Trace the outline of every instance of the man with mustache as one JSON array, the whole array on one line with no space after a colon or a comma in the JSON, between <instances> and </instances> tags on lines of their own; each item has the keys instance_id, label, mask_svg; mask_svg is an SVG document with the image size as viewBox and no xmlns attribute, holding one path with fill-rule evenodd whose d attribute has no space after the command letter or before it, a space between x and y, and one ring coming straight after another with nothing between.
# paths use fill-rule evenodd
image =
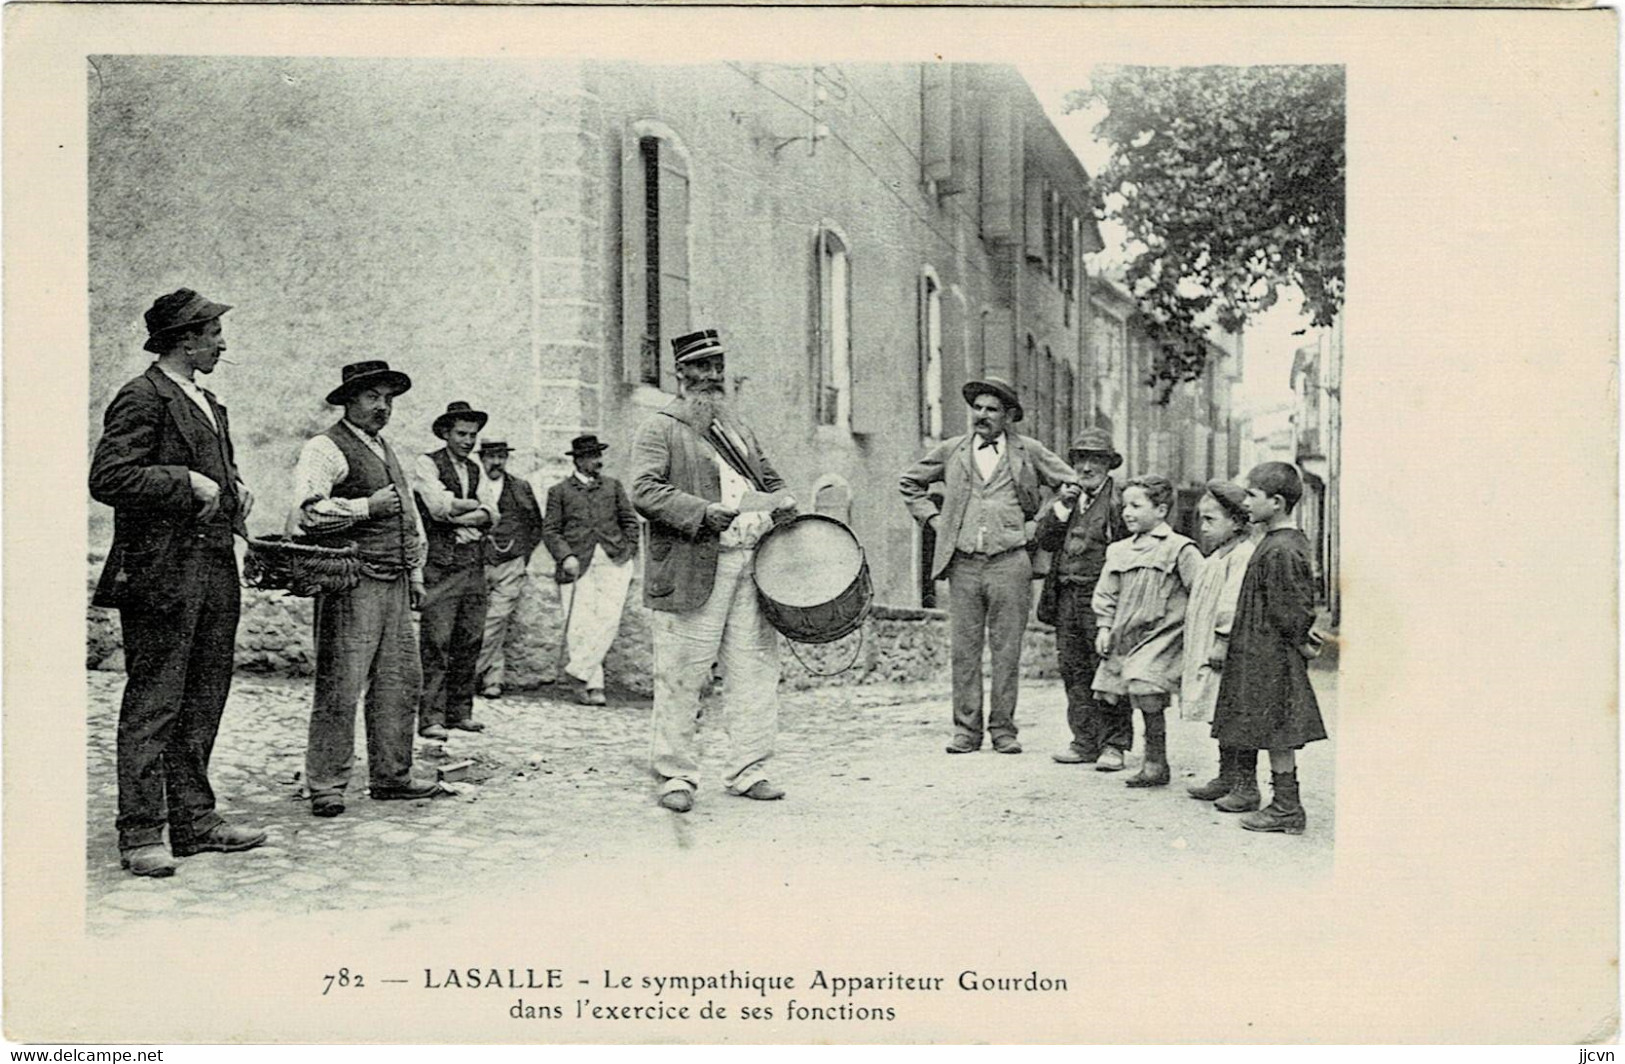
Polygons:
<instances>
[{"instance_id":1,"label":"man with mustache","mask_svg":"<svg viewBox=\"0 0 1625 1064\"><path fill-rule=\"evenodd\" d=\"M711 683L713 663L721 662L725 675L720 715L729 733L732 758L724 781L729 794L759 800L782 799L784 790L769 781L766 767L776 743L778 703L777 635L759 609L752 574L755 546L777 515L788 516L796 506L754 436L724 397L725 353L716 330L703 330L672 339L683 394L640 426L632 443L632 499L637 512L649 521L649 548L644 587L645 604L654 612L655 683L651 769L660 780L659 806L680 814L692 809L698 778L697 725L701 690Z\"/></svg>"},{"instance_id":2,"label":"man with mustache","mask_svg":"<svg viewBox=\"0 0 1625 1064\"><path fill-rule=\"evenodd\" d=\"M992 376L964 384L963 395L970 407L971 433L942 442L900 476L900 489L909 512L936 535L930 576L950 582L954 736L946 752L957 754L979 751L983 742L983 642L991 652L990 704L985 726L997 753L1018 754L1022 751L1015 722L1022 641L1031 605L1032 549L1042 490L1077 484L1075 471L1038 441L1007 430L1007 425L1021 422L1024 413L1014 388L1006 381ZM941 507L927 494L931 485L940 482L945 486Z\"/></svg>"},{"instance_id":3,"label":"man with mustache","mask_svg":"<svg viewBox=\"0 0 1625 1064\"><path fill-rule=\"evenodd\" d=\"M484 471L478 491L480 498L495 507L501 518L483 540L485 580L488 600L476 673L482 696L491 699L501 698L506 668L505 645L509 622L528 583L528 568L534 548L541 542L543 518L529 482L506 471L511 449L506 441L488 438L480 441L478 456Z\"/></svg>"},{"instance_id":4,"label":"man with mustache","mask_svg":"<svg viewBox=\"0 0 1625 1064\"><path fill-rule=\"evenodd\" d=\"M342 419L304 444L296 469L289 531L319 545L356 548L362 574L356 586L315 597L316 677L305 772L315 817L340 816L354 759L354 720L357 703L365 693L365 724L371 797L375 800L407 800L444 794L438 783L412 777L413 732L422 683L421 663L410 612L423 603L425 540L407 476L381 432L390 420L394 398L411 388L411 378L378 360L344 366L341 384L327 396L327 403L345 408Z\"/></svg>"},{"instance_id":5,"label":"man with mustache","mask_svg":"<svg viewBox=\"0 0 1625 1064\"><path fill-rule=\"evenodd\" d=\"M119 609L127 676L117 731L118 831L122 866L136 876L167 877L176 871L174 856L250 849L266 841L264 830L225 823L217 813L207 769L231 683L241 599L233 536L243 536L253 498L238 476L224 407L195 382L195 374L211 374L226 347L219 318L230 308L182 288L155 301L145 315L149 336L143 347L158 356L153 366L121 388L107 409L88 479L91 497L114 508L114 540L92 604ZM162 840L167 820L170 847Z\"/></svg>"},{"instance_id":6,"label":"man with mustache","mask_svg":"<svg viewBox=\"0 0 1625 1064\"><path fill-rule=\"evenodd\" d=\"M1099 772L1122 770L1124 753L1132 746L1133 730L1130 708L1096 702L1092 683L1100 661L1095 646L1097 626L1091 599L1105 565L1106 546L1129 535L1123 520L1121 491L1109 474L1123 462L1106 430L1090 427L1072 442L1068 456L1082 484L1063 488L1053 506L1045 510L1036 529L1037 546L1055 555L1038 603L1038 620L1054 625L1059 666L1067 698L1067 720L1073 739L1052 757L1063 764L1094 764Z\"/></svg>"},{"instance_id":7,"label":"man with mustache","mask_svg":"<svg viewBox=\"0 0 1625 1064\"><path fill-rule=\"evenodd\" d=\"M605 705L603 661L617 634L630 581L639 538L639 522L621 482L603 474L603 453L610 448L591 433L574 438L569 454L575 467L571 474L549 490L543 529L544 544L557 563L555 573L566 618L564 637L569 659L563 671L577 686L577 699L586 705Z\"/></svg>"}]
</instances>

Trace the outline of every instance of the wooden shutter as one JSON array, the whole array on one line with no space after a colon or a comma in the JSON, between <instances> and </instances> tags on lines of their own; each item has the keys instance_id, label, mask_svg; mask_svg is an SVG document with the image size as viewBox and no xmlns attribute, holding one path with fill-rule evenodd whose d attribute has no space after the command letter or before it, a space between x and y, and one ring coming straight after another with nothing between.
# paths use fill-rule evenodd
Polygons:
<instances>
[{"instance_id":1,"label":"wooden shutter","mask_svg":"<svg viewBox=\"0 0 1625 1064\"><path fill-rule=\"evenodd\" d=\"M620 231L622 251L622 379L630 384L642 381L643 340L647 305L646 276L647 255L645 216L646 195L642 145L639 137L629 132L622 145Z\"/></svg>"},{"instance_id":2,"label":"wooden shutter","mask_svg":"<svg viewBox=\"0 0 1625 1064\"><path fill-rule=\"evenodd\" d=\"M811 345L808 376L813 425L823 424L823 391L827 373L826 356L826 321L830 304L826 271L826 231L821 227L816 231L813 246L814 263L811 271L814 287L811 299Z\"/></svg>"},{"instance_id":3,"label":"wooden shutter","mask_svg":"<svg viewBox=\"0 0 1625 1064\"><path fill-rule=\"evenodd\" d=\"M1028 168L1024 174L1023 195L1025 254L1029 261L1040 263L1045 261L1044 243L1045 239L1047 197L1041 175L1035 170Z\"/></svg>"},{"instance_id":4,"label":"wooden shutter","mask_svg":"<svg viewBox=\"0 0 1625 1064\"><path fill-rule=\"evenodd\" d=\"M658 227L660 247L659 274L660 331L658 349L660 387L675 392L677 384L670 340L690 331L689 196L689 176L686 164L680 155L662 142L659 149Z\"/></svg>"},{"instance_id":5,"label":"wooden shutter","mask_svg":"<svg viewBox=\"0 0 1625 1064\"><path fill-rule=\"evenodd\" d=\"M923 180L943 182L949 178L952 168L952 130L953 108L952 65L940 62L923 64L921 79L922 145Z\"/></svg>"},{"instance_id":6,"label":"wooden shutter","mask_svg":"<svg viewBox=\"0 0 1625 1064\"><path fill-rule=\"evenodd\" d=\"M1008 242L1015 231L1012 224L1017 197L1012 194L1013 165L1011 159L1012 128L1011 97L1007 90L996 89L991 94L982 113L982 233L985 239L994 243Z\"/></svg>"},{"instance_id":7,"label":"wooden shutter","mask_svg":"<svg viewBox=\"0 0 1625 1064\"><path fill-rule=\"evenodd\" d=\"M950 66L949 89L950 102L949 117L949 171L939 182L939 191L950 194L964 191L971 186L971 177L977 168L977 91L974 68L967 64L956 63Z\"/></svg>"},{"instance_id":8,"label":"wooden shutter","mask_svg":"<svg viewBox=\"0 0 1625 1064\"><path fill-rule=\"evenodd\" d=\"M968 365L968 323L961 300L953 293L939 293L941 352L940 376L941 380L942 435L945 439L966 432L966 406L961 398Z\"/></svg>"}]
</instances>

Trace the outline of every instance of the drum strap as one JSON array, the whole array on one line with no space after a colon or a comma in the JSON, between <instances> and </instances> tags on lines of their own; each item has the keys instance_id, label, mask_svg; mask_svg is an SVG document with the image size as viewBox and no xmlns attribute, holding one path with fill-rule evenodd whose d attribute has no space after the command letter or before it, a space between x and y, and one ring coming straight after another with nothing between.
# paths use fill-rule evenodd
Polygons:
<instances>
[{"instance_id":1,"label":"drum strap","mask_svg":"<svg viewBox=\"0 0 1625 1064\"><path fill-rule=\"evenodd\" d=\"M857 630L858 639L853 642L853 652L847 663L842 667L832 672L822 672L815 669L802 658L796 650L796 644L794 640L786 639L785 643L798 664L812 676L824 678L840 675L852 669L860 657L864 643L866 624L860 624Z\"/></svg>"},{"instance_id":2,"label":"drum strap","mask_svg":"<svg viewBox=\"0 0 1625 1064\"><path fill-rule=\"evenodd\" d=\"M705 438L729 466L746 480L756 490L766 493L768 490L751 468L745 457L746 447L742 439L736 433L722 425L720 421L713 420L705 433Z\"/></svg>"}]
</instances>

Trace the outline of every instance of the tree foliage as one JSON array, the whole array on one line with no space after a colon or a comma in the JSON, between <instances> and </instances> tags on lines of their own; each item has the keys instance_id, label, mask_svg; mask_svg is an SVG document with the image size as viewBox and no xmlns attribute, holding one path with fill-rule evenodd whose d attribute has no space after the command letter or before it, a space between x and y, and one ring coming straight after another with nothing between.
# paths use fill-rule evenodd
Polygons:
<instances>
[{"instance_id":1,"label":"tree foliage","mask_svg":"<svg viewBox=\"0 0 1625 1064\"><path fill-rule=\"evenodd\" d=\"M1342 66L1169 67L1101 67L1088 88L1068 95L1069 112L1104 104L1106 111L1095 133L1112 151L1095 184L1096 212L1125 226L1131 255L1124 281L1137 300L1139 322L1160 352L1148 381L1165 395L1174 383L1201 376L1207 349L1199 323L1212 322L1237 333L1251 316L1275 306L1282 287L1293 286L1303 297L1302 311L1317 327L1330 324L1341 307L1344 289L1345 81Z\"/></svg>"}]
</instances>

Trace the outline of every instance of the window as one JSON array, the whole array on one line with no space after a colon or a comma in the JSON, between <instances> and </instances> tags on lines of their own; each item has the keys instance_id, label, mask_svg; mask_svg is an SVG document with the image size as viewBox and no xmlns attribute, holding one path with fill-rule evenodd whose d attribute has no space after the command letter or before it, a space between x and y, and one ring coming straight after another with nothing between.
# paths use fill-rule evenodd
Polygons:
<instances>
[{"instance_id":1,"label":"window","mask_svg":"<svg viewBox=\"0 0 1625 1064\"><path fill-rule=\"evenodd\" d=\"M1045 246L1046 232L1049 227L1047 212L1048 197L1047 188L1036 166L1029 159L1024 176L1024 193L1023 202L1024 210L1025 254L1028 261L1041 265L1045 262Z\"/></svg>"},{"instance_id":2,"label":"window","mask_svg":"<svg viewBox=\"0 0 1625 1064\"><path fill-rule=\"evenodd\" d=\"M840 235L829 227L819 230L816 243L818 296L817 346L812 389L816 424L851 428L851 394L850 275L847 245Z\"/></svg>"},{"instance_id":3,"label":"window","mask_svg":"<svg viewBox=\"0 0 1625 1064\"><path fill-rule=\"evenodd\" d=\"M1046 344L1038 360L1033 404L1029 408L1033 413L1034 425L1031 433L1042 442L1052 445L1057 426L1055 416L1056 368L1051 349Z\"/></svg>"},{"instance_id":4,"label":"window","mask_svg":"<svg viewBox=\"0 0 1625 1064\"><path fill-rule=\"evenodd\" d=\"M661 256L659 142L656 137L640 138L640 157L644 179L645 279L645 314L641 342L640 377L643 383L660 385L661 326L661 285L660 266Z\"/></svg>"},{"instance_id":5,"label":"window","mask_svg":"<svg viewBox=\"0 0 1625 1064\"><path fill-rule=\"evenodd\" d=\"M1018 366L1018 373L1014 383L1018 397L1028 418L1026 429L1027 433L1036 436L1040 433L1035 400L1038 369L1038 359L1036 342L1032 334L1028 333L1025 339L1025 345Z\"/></svg>"},{"instance_id":6,"label":"window","mask_svg":"<svg viewBox=\"0 0 1625 1064\"><path fill-rule=\"evenodd\" d=\"M1063 366L1062 405L1063 413L1058 423L1057 434L1057 453L1062 453L1076 434L1075 418L1077 405L1075 372L1072 365L1069 363Z\"/></svg>"},{"instance_id":7,"label":"window","mask_svg":"<svg viewBox=\"0 0 1625 1064\"><path fill-rule=\"evenodd\" d=\"M1061 286L1064 294L1063 305L1063 324L1068 327L1072 325L1073 319L1078 261L1078 239L1080 219L1069 211L1065 211L1063 217L1061 261L1062 265Z\"/></svg>"},{"instance_id":8,"label":"window","mask_svg":"<svg viewBox=\"0 0 1625 1064\"><path fill-rule=\"evenodd\" d=\"M1043 184L1045 198L1044 209L1044 250L1046 271L1051 280L1057 279L1059 228L1059 219L1061 207L1059 195L1046 180Z\"/></svg>"},{"instance_id":9,"label":"window","mask_svg":"<svg viewBox=\"0 0 1625 1064\"><path fill-rule=\"evenodd\" d=\"M940 281L928 266L921 276L920 347L920 431L923 436L934 439L940 438L943 430L942 386L942 333Z\"/></svg>"},{"instance_id":10,"label":"window","mask_svg":"<svg viewBox=\"0 0 1625 1064\"><path fill-rule=\"evenodd\" d=\"M624 244L623 307L624 376L629 381L675 391L676 381L669 340L690 330L689 227L689 169L687 159L674 135L656 122L638 122L632 128L631 147L623 159L622 239Z\"/></svg>"}]
</instances>

